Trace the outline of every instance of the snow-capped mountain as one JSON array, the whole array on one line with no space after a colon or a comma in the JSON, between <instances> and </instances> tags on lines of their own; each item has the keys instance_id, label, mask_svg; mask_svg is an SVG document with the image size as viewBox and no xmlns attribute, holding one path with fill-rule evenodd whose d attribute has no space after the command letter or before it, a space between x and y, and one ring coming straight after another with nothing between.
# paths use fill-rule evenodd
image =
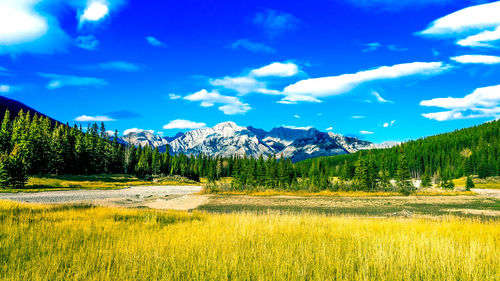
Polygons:
<instances>
[{"instance_id":1,"label":"snow-capped mountain","mask_svg":"<svg viewBox=\"0 0 500 281\"><path fill-rule=\"evenodd\" d=\"M360 150L366 149L379 148L378 145L352 137L348 137L338 134L322 132L312 127L299 128L285 127L274 128L268 132L264 130L251 127L245 127L239 126L233 122L223 122L211 128L206 128L189 131L185 133L179 133L173 137L162 137L155 135L151 131L137 130L130 131L120 139L126 142L135 145L159 147L160 151L165 151L168 144L172 153L182 153L190 155L205 154L213 156L221 156L244 155L255 157L262 155L266 157L274 154L289 158L294 162L314 157L353 153Z\"/></svg>"},{"instance_id":2,"label":"snow-capped mountain","mask_svg":"<svg viewBox=\"0 0 500 281\"><path fill-rule=\"evenodd\" d=\"M133 129L128 131L125 135L121 138L124 142L133 144L139 146L145 147L146 146L159 147L160 151L163 152L165 151L165 148L168 143L168 140L159 136L154 134L153 131L145 130Z\"/></svg>"}]
</instances>

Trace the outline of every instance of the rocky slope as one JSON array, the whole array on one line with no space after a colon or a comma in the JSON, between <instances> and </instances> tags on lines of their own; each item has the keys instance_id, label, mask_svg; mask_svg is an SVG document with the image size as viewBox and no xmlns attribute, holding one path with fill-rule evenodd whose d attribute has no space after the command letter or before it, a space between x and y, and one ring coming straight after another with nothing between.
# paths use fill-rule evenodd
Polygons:
<instances>
[{"instance_id":1,"label":"rocky slope","mask_svg":"<svg viewBox=\"0 0 500 281\"><path fill-rule=\"evenodd\" d=\"M378 145L352 137L347 137L339 134L322 132L312 127L302 128L296 128L282 127L274 128L268 132L264 130L252 127L245 127L239 126L233 122L223 122L211 128L199 129L177 134L173 137L160 137L149 131L137 131L131 132L120 138L125 142L137 145L159 147L160 151L164 152L169 144L171 153L182 153L190 155L205 154L213 156L221 156L244 155L255 157L262 155L266 157L273 154L285 156L295 162L305 159L321 156L326 156L351 153L364 149L378 148Z\"/></svg>"}]
</instances>

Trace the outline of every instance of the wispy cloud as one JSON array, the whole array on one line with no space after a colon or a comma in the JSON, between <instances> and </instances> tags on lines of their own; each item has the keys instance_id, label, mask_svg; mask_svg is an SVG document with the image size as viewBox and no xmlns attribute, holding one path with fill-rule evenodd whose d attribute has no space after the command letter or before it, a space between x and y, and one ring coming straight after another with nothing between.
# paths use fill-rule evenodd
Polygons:
<instances>
[{"instance_id":1,"label":"wispy cloud","mask_svg":"<svg viewBox=\"0 0 500 281\"><path fill-rule=\"evenodd\" d=\"M245 49L251 52L258 53L276 53L275 49L265 44L256 42L253 42L247 39L239 39L231 44L230 47L233 49Z\"/></svg>"},{"instance_id":2,"label":"wispy cloud","mask_svg":"<svg viewBox=\"0 0 500 281\"><path fill-rule=\"evenodd\" d=\"M466 47L495 47L495 41L500 40L500 11L500 1L469 7L455 12L444 17L438 19L431 23L428 28L418 33L419 35L440 38L454 38L458 45Z\"/></svg>"},{"instance_id":3,"label":"wispy cloud","mask_svg":"<svg viewBox=\"0 0 500 281\"><path fill-rule=\"evenodd\" d=\"M391 50L389 51L401 52L408 51L408 48L400 47L396 45L390 44L391 45L387 45L387 49Z\"/></svg>"},{"instance_id":4,"label":"wispy cloud","mask_svg":"<svg viewBox=\"0 0 500 281\"><path fill-rule=\"evenodd\" d=\"M322 97L326 97L344 94L363 84L376 81L395 79L405 77L418 75L423 76L431 76L439 74L451 68L451 66L438 62L415 62L411 63L399 64L391 66L384 66L373 69L362 71L352 74L346 74L335 76L308 79L300 81L286 87L283 92L285 96L284 101L294 102L307 101L317 102Z\"/></svg>"},{"instance_id":5,"label":"wispy cloud","mask_svg":"<svg viewBox=\"0 0 500 281\"><path fill-rule=\"evenodd\" d=\"M361 134L365 135L374 134L374 132L370 131L362 130L358 132L362 133Z\"/></svg>"},{"instance_id":6,"label":"wispy cloud","mask_svg":"<svg viewBox=\"0 0 500 281\"><path fill-rule=\"evenodd\" d=\"M164 43L156 38L152 36L148 36L146 37L145 37L147 42L151 45L155 47L164 47L166 46L165 43Z\"/></svg>"},{"instance_id":7,"label":"wispy cloud","mask_svg":"<svg viewBox=\"0 0 500 281\"><path fill-rule=\"evenodd\" d=\"M238 97L222 95L216 91L209 92L204 89L190 95L184 97L185 100L194 101L199 101L201 102L200 106L205 107L211 107L217 104L222 104L218 109L228 115L241 114L246 112L252 108L246 103L243 103Z\"/></svg>"},{"instance_id":8,"label":"wispy cloud","mask_svg":"<svg viewBox=\"0 0 500 281\"><path fill-rule=\"evenodd\" d=\"M379 103L393 103L393 101L387 100L382 97L378 92L374 91L372 91L372 94L376 99Z\"/></svg>"},{"instance_id":9,"label":"wispy cloud","mask_svg":"<svg viewBox=\"0 0 500 281\"><path fill-rule=\"evenodd\" d=\"M136 64L124 61L108 61L110 62L101 63L97 65L102 69L108 70L112 70L128 72L136 72L142 69L141 68L140 66Z\"/></svg>"},{"instance_id":10,"label":"wispy cloud","mask_svg":"<svg viewBox=\"0 0 500 281\"><path fill-rule=\"evenodd\" d=\"M351 118L356 119L362 119L366 118L366 116L356 115L352 116L351 117Z\"/></svg>"},{"instance_id":11,"label":"wispy cloud","mask_svg":"<svg viewBox=\"0 0 500 281\"><path fill-rule=\"evenodd\" d=\"M300 119L301 117L301 116L296 114L295 116L294 114L294 118Z\"/></svg>"},{"instance_id":12,"label":"wispy cloud","mask_svg":"<svg viewBox=\"0 0 500 281\"><path fill-rule=\"evenodd\" d=\"M366 48L363 49L363 52L371 52L376 50L382 46L380 43L376 42L371 42L373 43L367 43L362 45Z\"/></svg>"},{"instance_id":13,"label":"wispy cloud","mask_svg":"<svg viewBox=\"0 0 500 281\"><path fill-rule=\"evenodd\" d=\"M333 130L333 127L330 127L326 128L326 131L330 131Z\"/></svg>"},{"instance_id":14,"label":"wispy cloud","mask_svg":"<svg viewBox=\"0 0 500 281\"><path fill-rule=\"evenodd\" d=\"M172 93L168 95L168 98L172 100L174 100L182 98L182 96L175 94Z\"/></svg>"},{"instance_id":15,"label":"wispy cloud","mask_svg":"<svg viewBox=\"0 0 500 281\"><path fill-rule=\"evenodd\" d=\"M78 36L75 40L75 45L79 47L88 50L96 50L99 44L99 42L95 37L94 35L87 35L85 36Z\"/></svg>"},{"instance_id":16,"label":"wispy cloud","mask_svg":"<svg viewBox=\"0 0 500 281\"><path fill-rule=\"evenodd\" d=\"M111 121L115 121L115 120L107 116L94 116L82 115L75 118L74 121L83 122L102 122Z\"/></svg>"},{"instance_id":17,"label":"wispy cloud","mask_svg":"<svg viewBox=\"0 0 500 281\"><path fill-rule=\"evenodd\" d=\"M431 107L439 107L449 110L440 112L426 113L422 114L425 118L441 121L461 119L482 118L493 117L498 118L500 115L500 85L496 85L477 89L470 94L462 98L454 98L450 97L444 98L436 98L429 100L422 100L419 105Z\"/></svg>"},{"instance_id":18,"label":"wispy cloud","mask_svg":"<svg viewBox=\"0 0 500 281\"><path fill-rule=\"evenodd\" d=\"M176 119L171 121L163 126L163 129L197 129L206 127L206 124L202 122L195 122L187 120L180 119Z\"/></svg>"},{"instance_id":19,"label":"wispy cloud","mask_svg":"<svg viewBox=\"0 0 500 281\"><path fill-rule=\"evenodd\" d=\"M253 19L253 24L263 29L269 36L273 37L283 33L289 31L296 29L301 21L294 16L288 13L275 10L269 9L264 11L256 13Z\"/></svg>"},{"instance_id":20,"label":"wispy cloud","mask_svg":"<svg viewBox=\"0 0 500 281\"><path fill-rule=\"evenodd\" d=\"M459 63L466 64L499 64L500 62L500 57L498 56L482 55L463 55L461 56L451 57L452 60Z\"/></svg>"},{"instance_id":21,"label":"wispy cloud","mask_svg":"<svg viewBox=\"0 0 500 281\"><path fill-rule=\"evenodd\" d=\"M104 86L108 84L105 80L99 78L89 77L85 77L65 75L56 74L48 73L38 73L39 77L50 79L49 83L46 86L46 88L51 89L56 89L67 86Z\"/></svg>"}]
</instances>

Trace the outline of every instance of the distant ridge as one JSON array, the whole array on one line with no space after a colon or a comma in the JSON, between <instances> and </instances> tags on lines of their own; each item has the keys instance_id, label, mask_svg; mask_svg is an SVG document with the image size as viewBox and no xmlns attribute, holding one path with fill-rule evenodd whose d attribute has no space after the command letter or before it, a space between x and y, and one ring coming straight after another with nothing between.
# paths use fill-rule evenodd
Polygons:
<instances>
[{"instance_id":1,"label":"distant ridge","mask_svg":"<svg viewBox=\"0 0 500 281\"><path fill-rule=\"evenodd\" d=\"M50 119L52 124L54 125L56 123L62 123L32 108L18 101L4 97L5 96L0 96L0 120L5 114L6 110L9 110L12 119L13 118L19 113L21 109L25 112L29 111L31 116L34 116L36 113L39 117L40 116L46 117Z\"/></svg>"}]
</instances>

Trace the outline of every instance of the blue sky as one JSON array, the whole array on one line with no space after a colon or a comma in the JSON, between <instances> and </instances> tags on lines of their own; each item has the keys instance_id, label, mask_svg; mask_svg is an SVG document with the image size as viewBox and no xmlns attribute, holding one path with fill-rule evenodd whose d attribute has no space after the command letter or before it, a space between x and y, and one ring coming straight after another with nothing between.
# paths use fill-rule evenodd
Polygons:
<instances>
[{"instance_id":1,"label":"blue sky","mask_svg":"<svg viewBox=\"0 0 500 281\"><path fill-rule=\"evenodd\" d=\"M500 117L500 2L437 0L226 1L50 0L0 0L0 94L20 101L62 122L87 124L92 121L104 121L110 130L144 129L171 136L178 132L231 120L240 125L269 129L281 125L301 127L312 126L377 142L412 139L482 123Z\"/></svg>"}]
</instances>

